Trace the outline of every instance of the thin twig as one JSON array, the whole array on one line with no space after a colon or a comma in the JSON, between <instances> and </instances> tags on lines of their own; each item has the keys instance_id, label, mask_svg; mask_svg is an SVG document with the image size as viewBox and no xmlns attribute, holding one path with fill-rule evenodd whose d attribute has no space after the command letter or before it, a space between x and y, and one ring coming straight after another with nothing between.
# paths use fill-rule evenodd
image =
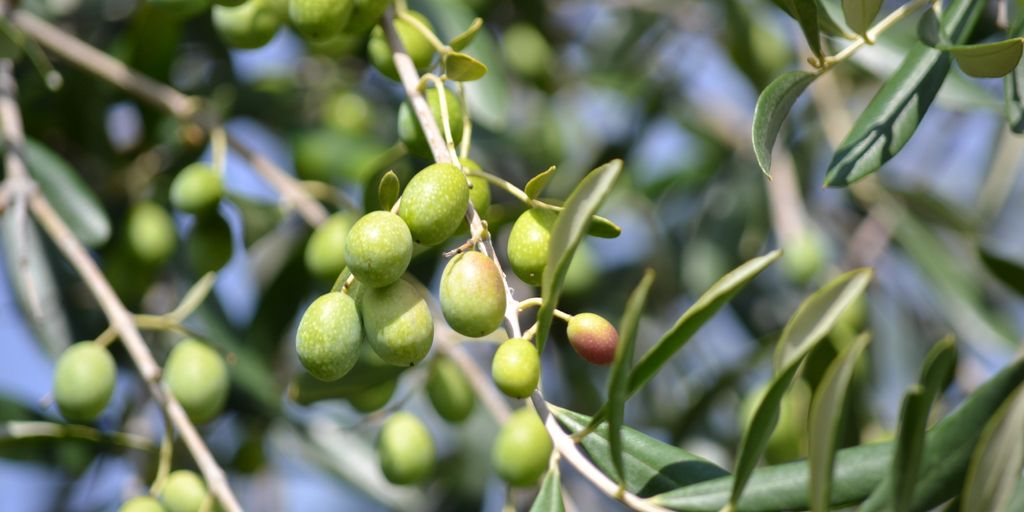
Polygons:
<instances>
[{"instance_id":1,"label":"thin twig","mask_svg":"<svg viewBox=\"0 0 1024 512\"><path fill-rule=\"evenodd\" d=\"M156 448L154 443L148 438L134 434L121 432L104 432L89 426L73 424L65 424L43 421L8 421L0 425L0 440L17 440L39 438L74 438L97 442L107 443L132 449L153 452Z\"/></svg>"}]
</instances>

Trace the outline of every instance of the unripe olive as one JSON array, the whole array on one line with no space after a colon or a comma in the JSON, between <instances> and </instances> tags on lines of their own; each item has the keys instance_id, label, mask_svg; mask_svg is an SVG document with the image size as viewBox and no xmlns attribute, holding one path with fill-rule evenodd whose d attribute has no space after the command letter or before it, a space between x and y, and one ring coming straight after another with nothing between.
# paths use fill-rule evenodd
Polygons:
<instances>
[{"instance_id":1,"label":"unripe olive","mask_svg":"<svg viewBox=\"0 0 1024 512\"><path fill-rule=\"evenodd\" d=\"M466 419L473 410L475 399L474 392L468 380L458 366L448 358L435 358L431 365L426 386L429 398L434 408L443 419L450 422L457 423Z\"/></svg>"},{"instance_id":2,"label":"unripe olive","mask_svg":"<svg viewBox=\"0 0 1024 512\"><path fill-rule=\"evenodd\" d=\"M397 130L400 139L412 154L425 158L430 158L432 154L424 132L410 104L406 101L402 103L398 111ZM450 128L454 144L458 145L461 141L463 129L463 108L458 98L449 89L444 88ZM444 134L444 128L440 104L440 95L435 87L425 91L425 96L440 133Z\"/></svg>"},{"instance_id":3,"label":"unripe olive","mask_svg":"<svg viewBox=\"0 0 1024 512\"><path fill-rule=\"evenodd\" d=\"M398 215L385 211L375 211L365 215L356 222L349 231L344 247L346 264L355 277L364 284L373 288L383 287L395 282L403 275L411 260L413 248L413 240L408 226Z\"/></svg>"},{"instance_id":4,"label":"unripe olive","mask_svg":"<svg viewBox=\"0 0 1024 512\"><path fill-rule=\"evenodd\" d=\"M63 352L57 361L54 378L54 398L63 416L70 421L88 422L92 420L102 412L112 396L116 378L116 363L107 349L93 342L80 342L72 345Z\"/></svg>"},{"instance_id":5,"label":"unripe olive","mask_svg":"<svg viewBox=\"0 0 1024 512\"><path fill-rule=\"evenodd\" d=\"M123 503L117 512L166 512L166 510L158 500L149 496L136 496Z\"/></svg>"},{"instance_id":6,"label":"unripe olive","mask_svg":"<svg viewBox=\"0 0 1024 512\"><path fill-rule=\"evenodd\" d=\"M313 41L322 41L342 31L352 12L352 0L289 0L289 18L291 23L302 36Z\"/></svg>"},{"instance_id":7,"label":"unripe olive","mask_svg":"<svg viewBox=\"0 0 1024 512\"><path fill-rule=\"evenodd\" d=\"M441 243L455 232L466 213L469 199L469 190L465 175L455 166L448 164L432 164L417 173L408 183L402 195L399 211L399 215L409 228L413 241L420 244L431 246Z\"/></svg>"},{"instance_id":8,"label":"unripe olive","mask_svg":"<svg viewBox=\"0 0 1024 512\"><path fill-rule=\"evenodd\" d=\"M173 253L177 244L176 232L173 221L169 213L160 205L151 201L144 201L134 205L127 215L126 228L127 241L133 253L143 262L155 265L163 264Z\"/></svg>"},{"instance_id":9,"label":"unripe olive","mask_svg":"<svg viewBox=\"0 0 1024 512\"><path fill-rule=\"evenodd\" d=\"M332 58L338 58L354 54L357 49L362 45L364 39L345 32L340 32L321 40L306 40L307 45L311 54L321 55Z\"/></svg>"},{"instance_id":10,"label":"unripe olive","mask_svg":"<svg viewBox=\"0 0 1024 512\"><path fill-rule=\"evenodd\" d=\"M350 214L342 212L333 214L317 227L307 242L304 253L304 260L306 268L314 275L323 279L335 279L345 267L345 241L354 220Z\"/></svg>"},{"instance_id":11,"label":"unripe olive","mask_svg":"<svg viewBox=\"0 0 1024 512\"><path fill-rule=\"evenodd\" d=\"M190 470L175 470L169 474L160 493L160 498L168 512L199 512L207 495L207 488L201 477L196 473Z\"/></svg>"},{"instance_id":12,"label":"unripe olive","mask_svg":"<svg viewBox=\"0 0 1024 512\"><path fill-rule=\"evenodd\" d=\"M484 178L480 176L469 176L470 190L470 200L478 213L482 218L487 214L491 201L491 192L489 182ZM482 168L474 161L467 158L462 158L461 162L464 168L470 171L476 171L481 172Z\"/></svg>"},{"instance_id":13,"label":"unripe olive","mask_svg":"<svg viewBox=\"0 0 1024 512\"><path fill-rule=\"evenodd\" d=\"M547 75L553 57L553 53L549 44L541 32L531 25L526 23L514 23L505 29L503 47L505 60L514 71L529 78L542 79Z\"/></svg>"},{"instance_id":14,"label":"unripe olive","mask_svg":"<svg viewBox=\"0 0 1024 512\"><path fill-rule=\"evenodd\" d=\"M364 39L367 34L378 22L388 6L392 2L389 0L353 0L353 11L345 28L345 33L361 40Z\"/></svg>"},{"instance_id":15,"label":"unripe olive","mask_svg":"<svg viewBox=\"0 0 1024 512\"><path fill-rule=\"evenodd\" d=\"M422 360L429 352L433 339L433 323L427 303L412 284L404 280L399 280L383 288L373 288L365 291L362 299L363 323L367 339L374 352L387 363L398 366L410 366Z\"/></svg>"},{"instance_id":16,"label":"unripe olive","mask_svg":"<svg viewBox=\"0 0 1024 512\"><path fill-rule=\"evenodd\" d=\"M822 269L824 262L824 248L821 240L816 233L809 231L788 241L784 246L784 253L782 259L783 269L790 278L801 283L805 283L811 280Z\"/></svg>"},{"instance_id":17,"label":"unripe olive","mask_svg":"<svg viewBox=\"0 0 1024 512\"><path fill-rule=\"evenodd\" d=\"M441 278L439 295L442 312L449 325L458 333L471 337L479 337L491 333L500 326L505 314L506 298L504 283L497 266L490 258L480 252L470 251L455 256L448 263Z\"/></svg>"},{"instance_id":18,"label":"unripe olive","mask_svg":"<svg viewBox=\"0 0 1024 512\"><path fill-rule=\"evenodd\" d=\"M541 420L533 410L527 407L520 409L513 413L501 428L495 441L492 451L492 464L499 476L511 486L529 486L535 484L547 469L553 446L552 442Z\"/></svg>"},{"instance_id":19,"label":"unripe olive","mask_svg":"<svg viewBox=\"0 0 1024 512\"><path fill-rule=\"evenodd\" d=\"M221 269L231 258L233 251L231 227L218 213L197 217L196 222L188 236L186 243L186 252L188 260L195 271L200 274Z\"/></svg>"},{"instance_id":20,"label":"unripe olive","mask_svg":"<svg viewBox=\"0 0 1024 512\"><path fill-rule=\"evenodd\" d=\"M412 59L417 69L423 71L429 67L435 54L435 49L429 40L425 37L414 27L403 19L394 19L394 28L406 52ZM393 53L383 28L378 25L372 30L367 47L367 54L371 64L383 74L395 80L399 80L399 76L393 61ZM434 27L425 16L415 11L407 11L432 31Z\"/></svg>"},{"instance_id":21,"label":"unripe olive","mask_svg":"<svg viewBox=\"0 0 1024 512\"><path fill-rule=\"evenodd\" d=\"M353 395L348 398L349 403L358 411L364 413L372 412L381 409L392 397L397 386L397 379L389 379L382 383L364 390Z\"/></svg>"},{"instance_id":22,"label":"unripe olive","mask_svg":"<svg viewBox=\"0 0 1024 512\"><path fill-rule=\"evenodd\" d=\"M323 122L328 127L342 133L360 132L366 130L370 124L373 112L369 103L360 95L351 91L342 91L332 96L325 104L322 113Z\"/></svg>"},{"instance_id":23,"label":"unripe olive","mask_svg":"<svg viewBox=\"0 0 1024 512\"><path fill-rule=\"evenodd\" d=\"M199 214L215 209L223 194L223 186L220 174L206 163L194 163L187 166L177 174L171 184L169 195L172 206L177 209L190 213ZM233 9L214 6L214 19L216 22L218 9Z\"/></svg>"},{"instance_id":24,"label":"unripe olive","mask_svg":"<svg viewBox=\"0 0 1024 512\"><path fill-rule=\"evenodd\" d=\"M381 468L385 476L390 482L401 485L417 483L429 477L434 470L436 451L433 439L429 431L420 419L408 412L397 412L389 417L382 426L377 445L380 458Z\"/></svg>"},{"instance_id":25,"label":"unripe olive","mask_svg":"<svg viewBox=\"0 0 1024 512\"><path fill-rule=\"evenodd\" d=\"M174 396L181 404L194 423L205 423L217 416L222 411L228 396L230 384L227 367L222 356L216 351L198 340L188 338L179 342L170 352L164 368L164 379Z\"/></svg>"},{"instance_id":26,"label":"unripe olive","mask_svg":"<svg viewBox=\"0 0 1024 512\"><path fill-rule=\"evenodd\" d=\"M210 7L211 0L147 0L147 3L157 8L162 12L174 18L183 19L194 16L204 11Z\"/></svg>"},{"instance_id":27,"label":"unripe olive","mask_svg":"<svg viewBox=\"0 0 1024 512\"><path fill-rule=\"evenodd\" d=\"M574 316L569 320L567 328L567 336L570 343L579 355L589 362L599 365L606 365L611 363L614 359L619 339L618 333L613 325L602 317L593 313L582 313Z\"/></svg>"},{"instance_id":28,"label":"unripe olive","mask_svg":"<svg viewBox=\"0 0 1024 512\"><path fill-rule=\"evenodd\" d=\"M257 48L265 45L272 39L283 23L283 18L273 0L247 0L242 3L232 6L214 5L212 9L212 21L215 29L222 41L227 45L239 48Z\"/></svg>"},{"instance_id":29,"label":"unripe olive","mask_svg":"<svg viewBox=\"0 0 1024 512\"><path fill-rule=\"evenodd\" d=\"M318 379L325 381L337 380L349 372L358 360L362 336L360 319L355 302L350 296L339 292L330 292L319 297L306 309L299 323L296 338L296 348L300 361L309 373Z\"/></svg>"},{"instance_id":30,"label":"unripe olive","mask_svg":"<svg viewBox=\"0 0 1024 512\"><path fill-rule=\"evenodd\" d=\"M524 398L530 395L537 387L540 376L540 358L536 347L529 341L519 338L512 338L502 343L494 355L492 362L492 376L497 386L507 395L514 398Z\"/></svg>"},{"instance_id":31,"label":"unripe olive","mask_svg":"<svg viewBox=\"0 0 1024 512\"><path fill-rule=\"evenodd\" d=\"M514 224L510 234L507 246L509 262L514 273L526 283L537 286L541 284L543 271L547 263L550 241L551 231L557 218L557 213L546 209L533 208L522 213Z\"/></svg>"}]
</instances>

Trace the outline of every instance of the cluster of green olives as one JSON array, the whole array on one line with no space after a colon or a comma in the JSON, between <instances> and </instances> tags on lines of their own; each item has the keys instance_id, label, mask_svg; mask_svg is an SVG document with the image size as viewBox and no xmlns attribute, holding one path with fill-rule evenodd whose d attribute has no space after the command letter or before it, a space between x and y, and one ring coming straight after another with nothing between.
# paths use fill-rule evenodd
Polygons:
<instances>
[{"instance_id":1,"label":"cluster of green olives","mask_svg":"<svg viewBox=\"0 0 1024 512\"><path fill-rule=\"evenodd\" d=\"M201 476L193 471L181 469L170 472L157 497L143 496L137 496L128 500L121 505L118 512L197 512L204 509L206 502L212 499L209 495L207 487ZM207 510L221 510L217 505Z\"/></svg>"},{"instance_id":2,"label":"cluster of green olives","mask_svg":"<svg viewBox=\"0 0 1024 512\"><path fill-rule=\"evenodd\" d=\"M112 397L116 379L116 363L106 346L90 341L83 341L72 345L62 353L57 362L54 375L54 399L62 415L69 421L90 422L102 413ZM205 423L219 415L225 405L230 386L228 371L222 355L198 340L188 338L177 343L168 356L164 367L163 378L172 394L180 403L192 421L196 423Z\"/></svg>"}]
</instances>

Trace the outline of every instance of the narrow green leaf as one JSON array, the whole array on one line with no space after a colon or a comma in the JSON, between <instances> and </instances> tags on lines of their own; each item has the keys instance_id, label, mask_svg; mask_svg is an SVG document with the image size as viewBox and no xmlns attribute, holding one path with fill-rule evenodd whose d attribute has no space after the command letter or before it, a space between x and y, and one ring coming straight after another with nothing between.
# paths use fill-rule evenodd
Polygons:
<instances>
[{"instance_id":1,"label":"narrow green leaf","mask_svg":"<svg viewBox=\"0 0 1024 512\"><path fill-rule=\"evenodd\" d=\"M817 4L815 0L774 0L772 1L798 22L810 48L817 58L822 58L821 39L819 31L819 24L820 16Z\"/></svg>"},{"instance_id":2,"label":"narrow green leaf","mask_svg":"<svg viewBox=\"0 0 1024 512\"><path fill-rule=\"evenodd\" d=\"M455 81L464 82L475 81L484 77L487 72L487 66L478 60L466 54L458 52L451 52L444 55L444 62L445 72L448 78Z\"/></svg>"},{"instance_id":3,"label":"narrow green leaf","mask_svg":"<svg viewBox=\"0 0 1024 512\"><path fill-rule=\"evenodd\" d=\"M90 247L100 247L109 240L111 233L110 220L99 199L75 170L59 155L40 142L26 138L24 150L26 166L42 192L71 230L82 243Z\"/></svg>"},{"instance_id":4,"label":"narrow green leaf","mask_svg":"<svg viewBox=\"0 0 1024 512\"><path fill-rule=\"evenodd\" d=\"M1017 65L1013 71L1004 78L1004 112L1011 130L1015 133L1024 133L1024 66ZM1024 36L1024 10L1018 10L1016 17L1008 32L1008 37L1017 37Z\"/></svg>"},{"instance_id":5,"label":"narrow green leaf","mask_svg":"<svg viewBox=\"0 0 1024 512\"><path fill-rule=\"evenodd\" d=\"M452 39L448 45L459 52L469 45L473 40L477 32L482 28L483 24L482 18L476 17L466 30Z\"/></svg>"},{"instance_id":6,"label":"narrow green leaf","mask_svg":"<svg viewBox=\"0 0 1024 512\"><path fill-rule=\"evenodd\" d=\"M872 271L868 267L847 272L833 280L805 300L786 324L778 342L773 362L777 373L785 371L806 356L817 342L826 336L833 328L841 313L854 302L866 289L872 277Z\"/></svg>"},{"instance_id":7,"label":"narrow green leaf","mask_svg":"<svg viewBox=\"0 0 1024 512\"><path fill-rule=\"evenodd\" d=\"M894 510L906 510L910 507L920 465L929 413L934 400L949 381L956 364L957 354L953 336L947 336L935 344L925 358L918 384L913 385L904 396L897 431L895 452L891 472L894 484L893 501Z\"/></svg>"},{"instance_id":8,"label":"narrow green leaf","mask_svg":"<svg viewBox=\"0 0 1024 512\"><path fill-rule=\"evenodd\" d=\"M857 33L863 36L872 25L874 20L879 12L882 5L882 0L842 0L842 6L845 20L848 26Z\"/></svg>"},{"instance_id":9,"label":"narrow green leaf","mask_svg":"<svg viewBox=\"0 0 1024 512\"><path fill-rule=\"evenodd\" d=\"M216 281L217 272L207 272L187 290L180 302L168 316L173 318L180 322L187 318L190 315L202 304L211 292Z\"/></svg>"},{"instance_id":10,"label":"narrow green leaf","mask_svg":"<svg viewBox=\"0 0 1024 512\"><path fill-rule=\"evenodd\" d=\"M610 374L608 386L608 400L606 406L608 411L609 441L616 478L621 485L624 481L622 434L625 403L628 397L628 376L632 365L636 336L639 322L647 296L655 276L653 269L647 269L643 277L631 295L627 302L619 328L620 336Z\"/></svg>"},{"instance_id":11,"label":"narrow green leaf","mask_svg":"<svg viewBox=\"0 0 1024 512\"><path fill-rule=\"evenodd\" d=\"M608 239L617 238L621 233L621 228L611 220L598 215L594 215L590 224L587 230L587 235Z\"/></svg>"},{"instance_id":12,"label":"narrow green leaf","mask_svg":"<svg viewBox=\"0 0 1024 512\"><path fill-rule=\"evenodd\" d=\"M536 199L542 192L556 171L557 167L553 165L544 171L538 174L529 180L524 189L527 196L531 199Z\"/></svg>"},{"instance_id":13,"label":"narrow green leaf","mask_svg":"<svg viewBox=\"0 0 1024 512\"><path fill-rule=\"evenodd\" d=\"M624 481L626 490L638 496L646 497L728 475L727 471L714 464L675 446L664 443L626 426L622 431ZM602 425L594 431L583 437L580 443L600 470L608 474L614 471L609 446L607 425ZM552 412L561 424L571 432L579 432L592 421L592 417L549 405Z\"/></svg>"},{"instance_id":14,"label":"narrow green leaf","mask_svg":"<svg viewBox=\"0 0 1024 512\"><path fill-rule=\"evenodd\" d=\"M997 42L981 44L945 46L939 48L952 53L962 71L971 76L985 78L995 78L1002 77L1010 73L1018 64L1024 51L1024 38L1013 38Z\"/></svg>"},{"instance_id":15,"label":"narrow green leaf","mask_svg":"<svg viewBox=\"0 0 1024 512\"><path fill-rule=\"evenodd\" d=\"M781 251L776 250L764 255L751 259L722 277L706 291L696 301L639 361L631 373L628 386L630 396L640 390L660 369L693 335L705 323L740 290L746 286L750 281L781 256Z\"/></svg>"},{"instance_id":16,"label":"narrow green leaf","mask_svg":"<svg viewBox=\"0 0 1024 512\"><path fill-rule=\"evenodd\" d=\"M830 164L825 180L825 186L846 186L876 171L905 145L913 134L939 90L949 70L950 58L948 54L916 42L894 75L889 78L863 111L837 149ZM950 34L950 40L957 45L964 42L986 3L969 0L954 0L943 12L941 27L943 32Z\"/></svg>"},{"instance_id":17,"label":"narrow green leaf","mask_svg":"<svg viewBox=\"0 0 1024 512\"><path fill-rule=\"evenodd\" d=\"M991 273L1009 287L1024 296L1024 265L1019 263L1005 258L981 246L978 251L982 261Z\"/></svg>"},{"instance_id":18,"label":"narrow green leaf","mask_svg":"<svg viewBox=\"0 0 1024 512\"><path fill-rule=\"evenodd\" d=\"M540 490L531 507L529 512L564 512L565 509L561 491L560 474L557 465L549 469L542 483Z\"/></svg>"},{"instance_id":19,"label":"narrow green leaf","mask_svg":"<svg viewBox=\"0 0 1024 512\"><path fill-rule=\"evenodd\" d=\"M400 191L400 182L398 176L393 170L390 170L383 175L378 184L378 200L380 205L380 209L385 211L390 210L398 199Z\"/></svg>"},{"instance_id":20,"label":"narrow green leaf","mask_svg":"<svg viewBox=\"0 0 1024 512\"><path fill-rule=\"evenodd\" d=\"M866 333L861 335L840 354L827 369L815 394L810 411L809 431L810 441L809 456L811 511L826 511L830 508L833 467L838 431L846 394L853 376L855 364L872 338Z\"/></svg>"},{"instance_id":21,"label":"narrow green leaf","mask_svg":"<svg viewBox=\"0 0 1024 512\"><path fill-rule=\"evenodd\" d=\"M928 509L927 503L939 504L961 488L951 476L962 478L972 445L986 422L1008 396L1024 379L1024 359L1018 359L976 390L952 413L936 425L926 436L923 469L915 496L915 505L911 510ZM889 442L841 449L836 455L831 498L832 505L838 507L860 502L871 493L871 509L865 504L860 510L885 510L891 504L889 472L894 444ZM808 509L808 473L807 460L762 468L753 472L736 512L792 510ZM655 504L676 510L716 512L727 504L733 485L733 477L726 476L681 488L649 498Z\"/></svg>"},{"instance_id":22,"label":"narrow green leaf","mask_svg":"<svg viewBox=\"0 0 1024 512\"><path fill-rule=\"evenodd\" d=\"M947 38L945 38L941 31L938 16L934 9L929 8L925 10L918 22L917 29L918 37L921 42L930 47L935 47L941 44L948 44Z\"/></svg>"},{"instance_id":23,"label":"narrow green leaf","mask_svg":"<svg viewBox=\"0 0 1024 512\"><path fill-rule=\"evenodd\" d=\"M1003 404L984 428L970 461L961 498L961 512L980 511L999 511L1008 510L1007 506L1012 498L1024 464L1024 392L1023 384Z\"/></svg>"},{"instance_id":24,"label":"narrow green leaf","mask_svg":"<svg viewBox=\"0 0 1024 512\"><path fill-rule=\"evenodd\" d=\"M568 267L590 221L611 190L622 169L622 160L615 159L595 169L584 178L568 198L552 229L547 265L542 275L542 305L539 309L537 316L538 327L536 337L537 350L542 352L548 336L554 313Z\"/></svg>"},{"instance_id":25,"label":"narrow green leaf","mask_svg":"<svg viewBox=\"0 0 1024 512\"><path fill-rule=\"evenodd\" d=\"M800 95L818 75L814 73L802 71L790 71L777 77L762 91L756 103L753 118L752 137L755 156L761 169L766 175L770 176L772 149L782 124L796 100Z\"/></svg>"}]
</instances>

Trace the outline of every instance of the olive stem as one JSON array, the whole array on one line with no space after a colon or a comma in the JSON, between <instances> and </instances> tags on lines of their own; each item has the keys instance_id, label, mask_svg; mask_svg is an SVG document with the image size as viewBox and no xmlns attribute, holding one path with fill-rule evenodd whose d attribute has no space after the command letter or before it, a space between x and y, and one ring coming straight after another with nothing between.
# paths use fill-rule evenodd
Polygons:
<instances>
[{"instance_id":1,"label":"olive stem","mask_svg":"<svg viewBox=\"0 0 1024 512\"><path fill-rule=\"evenodd\" d=\"M819 73L826 71L837 64L845 60L866 44L874 44L878 37L896 23L922 6L932 4L937 0L911 0L896 9L869 29L864 36L858 38L833 56L825 57L824 62L819 64Z\"/></svg>"},{"instance_id":2,"label":"olive stem","mask_svg":"<svg viewBox=\"0 0 1024 512\"><path fill-rule=\"evenodd\" d=\"M44 421L17 421L13 420L4 422L0 427L0 443L5 440L24 440L38 438L73 438L102 443L107 443L132 449L151 452L157 449L152 441L145 437L130 433L118 432L107 433L89 426L74 424L66 424Z\"/></svg>"},{"instance_id":3,"label":"olive stem","mask_svg":"<svg viewBox=\"0 0 1024 512\"><path fill-rule=\"evenodd\" d=\"M456 82L457 95L462 103L463 130L459 153L460 160L468 158L471 147L472 129L472 122L469 113L468 105L466 99L465 88L462 82Z\"/></svg>"},{"instance_id":4,"label":"olive stem","mask_svg":"<svg viewBox=\"0 0 1024 512\"><path fill-rule=\"evenodd\" d=\"M225 130L222 126L216 126L210 132L211 158L212 166L217 173L222 177L226 174L227 152L227 138Z\"/></svg>"},{"instance_id":5,"label":"olive stem","mask_svg":"<svg viewBox=\"0 0 1024 512\"><path fill-rule=\"evenodd\" d=\"M162 490L170 471L173 458L173 427L168 416L164 414L164 426L165 430L163 438L161 440L157 471L149 491L150 495L154 497L158 497Z\"/></svg>"},{"instance_id":6,"label":"olive stem","mask_svg":"<svg viewBox=\"0 0 1024 512\"><path fill-rule=\"evenodd\" d=\"M519 302L518 311L521 312L533 307L540 307L543 303L543 299L540 297L533 297ZM559 318L566 322L570 321L572 319L573 315L567 313L556 308L554 314Z\"/></svg>"}]
</instances>

